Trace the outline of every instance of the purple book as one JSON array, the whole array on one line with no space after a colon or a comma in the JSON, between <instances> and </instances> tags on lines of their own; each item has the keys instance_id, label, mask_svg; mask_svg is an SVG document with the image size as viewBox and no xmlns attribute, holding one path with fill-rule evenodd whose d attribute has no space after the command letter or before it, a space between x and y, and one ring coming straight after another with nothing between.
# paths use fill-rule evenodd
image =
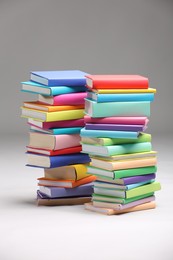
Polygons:
<instances>
[{"instance_id":1,"label":"purple book","mask_svg":"<svg viewBox=\"0 0 173 260\"><path fill-rule=\"evenodd\" d=\"M92 124L88 123L85 125L85 129L92 130L101 130L118 131L128 131L139 132L139 131L141 132L146 130L147 126L145 125L129 125L113 124Z\"/></svg>"},{"instance_id":2,"label":"purple book","mask_svg":"<svg viewBox=\"0 0 173 260\"><path fill-rule=\"evenodd\" d=\"M55 187L39 186L39 191L42 195L43 196L45 195L50 198L63 198L68 197L87 196L91 196L91 195L93 192L93 183L90 183L83 185L73 188L67 188Z\"/></svg>"}]
</instances>

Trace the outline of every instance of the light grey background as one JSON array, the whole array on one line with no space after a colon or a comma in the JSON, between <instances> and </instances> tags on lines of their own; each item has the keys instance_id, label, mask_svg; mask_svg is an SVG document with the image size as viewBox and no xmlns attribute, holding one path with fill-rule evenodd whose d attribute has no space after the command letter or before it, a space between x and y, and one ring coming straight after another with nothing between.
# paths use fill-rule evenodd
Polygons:
<instances>
[{"instance_id":1,"label":"light grey background","mask_svg":"<svg viewBox=\"0 0 173 260\"><path fill-rule=\"evenodd\" d=\"M78 69L95 74L140 74L148 77L150 81L150 87L157 88L157 94L151 110L151 118L148 130L152 133L168 133L172 132L172 110L173 82L172 78L173 72L173 2L167 0L163 1L151 0L90 0L86 1L78 0L64 0L60 1L56 0L32 0L28 1L24 0L0 0L0 66L1 100L0 104L1 118L1 129L2 133L16 133L25 134L27 130L26 121L20 118L20 110L19 108L23 101L36 99L36 96L27 94L20 93L20 81L29 80L29 72L32 70L55 70Z\"/></svg>"},{"instance_id":2,"label":"light grey background","mask_svg":"<svg viewBox=\"0 0 173 260\"><path fill-rule=\"evenodd\" d=\"M0 176L1 183L0 194L0 260L48 260L72 260L76 259L123 260L144 260L149 259L156 260L173 260L173 249L172 245L173 237L173 209L172 205L173 197L172 188L173 184L172 137L173 125L172 121L173 73L173 1L163 0L85 0L61 0L0 0L0 75L1 93L0 112L1 152L0 161L1 165ZM148 77L150 81L150 86L157 89L156 97L151 109L151 118L148 131L153 134L153 149L158 151L158 165L157 180L161 182L162 191L156 193L157 208L153 210L133 213L109 217L85 211L83 206L61 207L36 207L35 201L37 185L36 179L43 176L43 170L26 167L25 147L28 143L28 129L25 119L20 118L20 106L24 100L34 100L36 96L20 92L20 81L29 80L29 71L34 70L64 70L66 69L79 69L89 73L122 74L140 74Z\"/></svg>"}]
</instances>

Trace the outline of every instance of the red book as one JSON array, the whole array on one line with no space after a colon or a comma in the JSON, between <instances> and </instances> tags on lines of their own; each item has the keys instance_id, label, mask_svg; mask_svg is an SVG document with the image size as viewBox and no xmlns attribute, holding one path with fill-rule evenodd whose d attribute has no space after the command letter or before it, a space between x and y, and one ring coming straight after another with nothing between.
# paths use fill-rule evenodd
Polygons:
<instances>
[{"instance_id":1,"label":"red book","mask_svg":"<svg viewBox=\"0 0 173 260\"><path fill-rule=\"evenodd\" d=\"M138 75L87 75L86 78L86 83L88 88L91 89L147 89L148 87L148 78Z\"/></svg>"},{"instance_id":2,"label":"red book","mask_svg":"<svg viewBox=\"0 0 173 260\"><path fill-rule=\"evenodd\" d=\"M27 152L33 153L46 155L53 156L59 155L68 154L78 153L82 151L82 150L81 146L72 147L58 150L51 150L45 149L35 148L28 146L27 147Z\"/></svg>"}]
</instances>

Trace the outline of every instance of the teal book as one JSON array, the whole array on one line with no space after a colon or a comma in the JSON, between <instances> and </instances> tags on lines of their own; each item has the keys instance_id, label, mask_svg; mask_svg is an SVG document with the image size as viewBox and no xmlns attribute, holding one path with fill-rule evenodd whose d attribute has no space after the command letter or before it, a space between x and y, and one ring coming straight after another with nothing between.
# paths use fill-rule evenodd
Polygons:
<instances>
[{"instance_id":1,"label":"teal book","mask_svg":"<svg viewBox=\"0 0 173 260\"><path fill-rule=\"evenodd\" d=\"M35 82L29 81L25 82L21 82L22 86L22 87L21 91L26 92L32 93L35 94L40 94L48 96L52 96L71 93L85 92L86 90L85 86L81 86L76 88L75 87L63 86L46 86Z\"/></svg>"},{"instance_id":2,"label":"teal book","mask_svg":"<svg viewBox=\"0 0 173 260\"><path fill-rule=\"evenodd\" d=\"M117 131L101 130L94 130L90 129L82 128L80 133L81 137L85 137L100 138L108 138L131 139L137 139L140 133L139 132L125 131Z\"/></svg>"},{"instance_id":3,"label":"teal book","mask_svg":"<svg viewBox=\"0 0 173 260\"><path fill-rule=\"evenodd\" d=\"M79 134L82 127L74 127L64 128L60 128L44 129L33 126L31 126L30 129L31 131L44 133L46 134L57 135L72 134Z\"/></svg>"},{"instance_id":4,"label":"teal book","mask_svg":"<svg viewBox=\"0 0 173 260\"><path fill-rule=\"evenodd\" d=\"M132 116L136 117L143 116L149 117L150 115L150 103L152 103L148 101L134 102L111 102L97 103L96 101L88 100L90 99L85 99L85 113L90 116L93 117L103 117L122 116Z\"/></svg>"},{"instance_id":5,"label":"teal book","mask_svg":"<svg viewBox=\"0 0 173 260\"><path fill-rule=\"evenodd\" d=\"M143 152L147 152L151 151L152 147L150 142L146 142L142 143L126 144L118 145L106 146L94 145L82 144L82 151L85 153L104 156L111 156L125 154Z\"/></svg>"}]
</instances>

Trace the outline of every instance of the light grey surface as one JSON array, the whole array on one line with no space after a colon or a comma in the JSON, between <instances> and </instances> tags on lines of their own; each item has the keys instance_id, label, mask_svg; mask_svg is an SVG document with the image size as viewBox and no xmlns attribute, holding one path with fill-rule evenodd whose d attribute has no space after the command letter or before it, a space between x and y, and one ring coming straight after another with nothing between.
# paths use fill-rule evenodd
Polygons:
<instances>
[{"instance_id":1,"label":"light grey surface","mask_svg":"<svg viewBox=\"0 0 173 260\"><path fill-rule=\"evenodd\" d=\"M35 99L35 96L27 94L20 93L20 81L29 79L29 72L32 70L55 70L80 69L89 73L108 74L140 74L148 77L150 81L150 86L156 88L158 92L154 104L152 104L152 114L149 129L152 133L157 132L172 132L172 103L173 89L172 85L173 51L173 2L167 0L163 1L159 0L90 0L86 1L82 0L51 0L47 1L43 0L8 0L4 1L0 0L0 33L1 37L0 46L0 62L1 100L0 104L1 122L0 131L6 133L25 133L27 129L26 125L20 118L20 111L19 107L24 100ZM4 109L8 103L8 108L4 113Z\"/></svg>"},{"instance_id":2,"label":"light grey surface","mask_svg":"<svg viewBox=\"0 0 173 260\"><path fill-rule=\"evenodd\" d=\"M38 207L35 205L35 197L37 186L36 178L41 177L43 172L41 169L25 167L26 158L24 154L25 146L27 143L26 137L14 136L9 142L1 141L1 148L3 152L1 156L2 161L1 168L1 180L0 233L0 259L5 260L36 260L59 259L63 260L82 259L95 259L104 260L108 259L112 260L119 259L124 260L128 259L139 260L144 260L148 259L157 260L173 260L173 250L172 246L173 236L173 209L172 204L173 198L172 185L173 187L172 162L172 149L168 144L173 145L172 141L161 136L153 138L153 148L159 151L157 181L161 181L162 187L162 191L158 191L156 195L157 209L131 213L118 216L106 216L84 210L83 206Z\"/></svg>"}]
</instances>

